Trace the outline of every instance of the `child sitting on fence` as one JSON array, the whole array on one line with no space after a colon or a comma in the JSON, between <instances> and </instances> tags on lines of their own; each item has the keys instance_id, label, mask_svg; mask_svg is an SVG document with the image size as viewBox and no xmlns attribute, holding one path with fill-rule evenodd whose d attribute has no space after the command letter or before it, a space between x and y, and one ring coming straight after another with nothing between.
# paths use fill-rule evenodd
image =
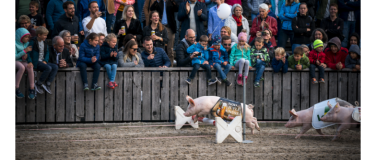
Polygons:
<instances>
[{"instance_id":1,"label":"child sitting on fence","mask_svg":"<svg viewBox=\"0 0 376 160\"><path fill-rule=\"evenodd\" d=\"M218 72L220 76L220 80L218 80L218 83L221 84L221 79L226 85L226 86L230 86L233 84L227 80L227 75L231 68L231 66L228 62L228 54L226 50L221 44L221 39L219 35L216 35L213 40L213 44L209 49L209 59L208 59L210 66L214 67ZM225 68L224 69L223 72L221 67Z\"/></svg>"},{"instance_id":2,"label":"child sitting on fence","mask_svg":"<svg viewBox=\"0 0 376 160\"><path fill-rule=\"evenodd\" d=\"M354 44L350 46L349 50L349 54L346 58L345 63L346 68L354 69L352 70L355 71L360 71L360 50L358 45Z\"/></svg>"},{"instance_id":3,"label":"child sitting on fence","mask_svg":"<svg viewBox=\"0 0 376 160\"><path fill-rule=\"evenodd\" d=\"M263 45L264 39L260 37L256 37L258 38L255 38L255 46L251 48L250 54L252 67L256 67L256 71L254 72L255 76L254 85L256 87L260 87L259 82L264 71L266 66L269 64L270 60L269 53L268 55L267 48Z\"/></svg>"},{"instance_id":4,"label":"child sitting on fence","mask_svg":"<svg viewBox=\"0 0 376 160\"><path fill-rule=\"evenodd\" d=\"M94 72L93 73L92 81L91 90L95 91L96 90L100 90L101 88L97 83L101 66L98 62L98 61L100 54L99 38L98 34L94 33L90 33L81 45L79 51L79 58L76 65L80 69L80 73L82 80L83 85L83 89L84 91L89 90L87 78L87 67L92 67Z\"/></svg>"},{"instance_id":5,"label":"child sitting on fence","mask_svg":"<svg viewBox=\"0 0 376 160\"><path fill-rule=\"evenodd\" d=\"M315 74L315 69L318 68L319 72L319 81L321 83L325 83L324 76L324 69L326 68L325 61L325 55L323 52L323 42L320 40L318 39L314 41L313 46L314 48L311 52L310 50L309 56L310 66L309 68L310 72L310 76L312 80L312 84L317 84L318 82L316 79Z\"/></svg>"},{"instance_id":6,"label":"child sitting on fence","mask_svg":"<svg viewBox=\"0 0 376 160\"><path fill-rule=\"evenodd\" d=\"M190 75L186 80L187 84L191 84L196 74L196 73L200 67L204 69L206 73L206 77L209 85L215 84L217 82L217 78L213 79L211 76L211 68L208 61L209 57L208 51L207 50L208 38L206 35L202 35L199 40L199 43L196 43L187 48L187 53L192 54L196 55L195 56L192 60L193 69Z\"/></svg>"},{"instance_id":7,"label":"child sitting on fence","mask_svg":"<svg viewBox=\"0 0 376 160\"><path fill-rule=\"evenodd\" d=\"M301 47L299 46L295 48L292 55L288 57L288 61L289 67L293 69L300 70L308 68L309 64L309 59L304 53L304 49Z\"/></svg>"},{"instance_id":8,"label":"child sitting on fence","mask_svg":"<svg viewBox=\"0 0 376 160\"><path fill-rule=\"evenodd\" d=\"M303 48L304 52L308 58L310 51L308 46L304 44L302 44L301 47Z\"/></svg>"},{"instance_id":9,"label":"child sitting on fence","mask_svg":"<svg viewBox=\"0 0 376 160\"><path fill-rule=\"evenodd\" d=\"M277 73L282 70L283 73L287 73L288 69L288 56L287 58L285 50L282 47L278 47L275 51L275 59L274 57L271 63L272 67L274 72Z\"/></svg>"},{"instance_id":10,"label":"child sitting on fence","mask_svg":"<svg viewBox=\"0 0 376 160\"><path fill-rule=\"evenodd\" d=\"M248 77L249 70L253 67L251 67L250 54L250 47L246 42L247 38L247 34L243 31L239 33L238 38L238 44L234 44L234 45L231 50L230 59L229 61L232 67L232 69L236 69L235 68L239 69L237 79L237 84L239 85L243 85L243 76L246 80ZM243 73L243 69L244 67L244 71Z\"/></svg>"},{"instance_id":11,"label":"child sitting on fence","mask_svg":"<svg viewBox=\"0 0 376 160\"><path fill-rule=\"evenodd\" d=\"M16 78L16 97L19 98L24 98L24 96L22 92L21 92L19 88L20 82L26 68L28 76L29 84L29 96L28 94L29 99L35 99L34 80L33 64L29 61L26 61L29 59L27 54L26 53L32 50L32 46L28 46L29 42L29 40L31 36L27 29L23 28L20 28L16 30L15 55L16 53L16 71L17 69Z\"/></svg>"},{"instance_id":12,"label":"child sitting on fence","mask_svg":"<svg viewBox=\"0 0 376 160\"><path fill-rule=\"evenodd\" d=\"M117 38L115 34L111 33L106 36L103 43L100 49L100 54L101 58L99 62L106 70L109 79L109 83L107 85L109 88L114 89L119 85L115 82L115 80L116 74L119 56L118 55L117 42Z\"/></svg>"}]
</instances>

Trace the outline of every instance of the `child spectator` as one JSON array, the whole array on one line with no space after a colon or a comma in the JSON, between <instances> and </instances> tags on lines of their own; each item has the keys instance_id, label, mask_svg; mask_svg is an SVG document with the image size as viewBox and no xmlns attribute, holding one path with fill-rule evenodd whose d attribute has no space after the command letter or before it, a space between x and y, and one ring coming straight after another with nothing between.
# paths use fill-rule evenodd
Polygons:
<instances>
[{"instance_id":1,"label":"child spectator","mask_svg":"<svg viewBox=\"0 0 376 160\"><path fill-rule=\"evenodd\" d=\"M293 69L300 70L308 68L309 64L309 59L304 53L304 51L302 47L299 46L295 48L293 55L292 55L288 57L288 61L289 67Z\"/></svg>"},{"instance_id":2,"label":"child spectator","mask_svg":"<svg viewBox=\"0 0 376 160\"><path fill-rule=\"evenodd\" d=\"M43 71L42 72L42 74L39 79L36 83L35 85L35 89L39 94L43 94L44 92L42 88L51 95L51 84L53 81L57 73L58 68L57 64L49 63L49 56L50 56L47 43L45 41L49 32L45 27L41 26L37 28L36 33L37 36L31 39L29 45L33 47L32 51L28 52L28 62L32 62L33 65L35 70Z\"/></svg>"},{"instance_id":3,"label":"child spectator","mask_svg":"<svg viewBox=\"0 0 376 160\"><path fill-rule=\"evenodd\" d=\"M348 54L348 49L343 47L341 47L341 42L339 38L337 37L333 37L335 38L330 39L328 43L328 47L326 48L324 52L326 56L325 60L325 64L330 68L334 70L340 70L344 68L345 68L345 60Z\"/></svg>"},{"instance_id":4,"label":"child spectator","mask_svg":"<svg viewBox=\"0 0 376 160\"><path fill-rule=\"evenodd\" d=\"M270 61L270 58L266 48L263 45L263 38L259 37L257 37L255 41L255 46L251 48L250 54L252 67L256 67L254 85L256 87L260 87L259 82L263 73L265 69L266 65L268 65Z\"/></svg>"},{"instance_id":5,"label":"child spectator","mask_svg":"<svg viewBox=\"0 0 376 160\"><path fill-rule=\"evenodd\" d=\"M310 50L308 46L304 44L303 44L299 47L302 47L304 51L304 52L308 58L310 51Z\"/></svg>"},{"instance_id":6,"label":"child spectator","mask_svg":"<svg viewBox=\"0 0 376 160\"><path fill-rule=\"evenodd\" d=\"M219 35L215 35L213 39L213 44L209 49L209 58L208 60L210 65L214 67L218 72L220 76L220 80L218 80L218 83L221 84L221 79L226 85L226 86L230 86L233 84L227 80L227 77L226 77L231 68L231 66L228 62L228 54L226 50L221 44L221 39ZM221 67L224 67L224 71L223 72Z\"/></svg>"},{"instance_id":7,"label":"child spectator","mask_svg":"<svg viewBox=\"0 0 376 160\"><path fill-rule=\"evenodd\" d=\"M113 89L119 85L115 82L115 80L118 62L119 57L117 51L118 53L117 44L117 38L115 34L111 33L109 34L108 34L104 41L105 41L101 47L100 48L100 55L101 57L99 62L105 69L106 67L107 74L109 79L109 83L106 85L110 88Z\"/></svg>"},{"instance_id":8,"label":"child spectator","mask_svg":"<svg viewBox=\"0 0 376 160\"><path fill-rule=\"evenodd\" d=\"M268 29L265 29L265 30L261 32L259 30L256 34L256 38L258 37L262 37L264 39L263 43L265 48L266 48L268 53L270 57L270 59L273 59L274 57L274 47L271 42L270 40L272 35L272 31ZM250 43L251 46L254 46L255 39L253 39Z\"/></svg>"},{"instance_id":9,"label":"child spectator","mask_svg":"<svg viewBox=\"0 0 376 160\"><path fill-rule=\"evenodd\" d=\"M310 67L309 67L311 79L312 79L312 84L317 84L318 82L316 79L315 74L315 69L318 68L319 72L319 81L321 83L325 83L324 76L324 71L325 67L326 67L324 63L325 61L325 55L323 52L323 43L321 40L317 39L316 41L315 39L313 46L314 46L314 50L310 51L309 55Z\"/></svg>"},{"instance_id":10,"label":"child spectator","mask_svg":"<svg viewBox=\"0 0 376 160\"><path fill-rule=\"evenodd\" d=\"M129 40L127 44L125 45L124 50L119 52L119 56L118 65L120 67L138 67L142 68L144 67L144 63L141 57L141 55L138 51L138 46L135 40Z\"/></svg>"},{"instance_id":11,"label":"child spectator","mask_svg":"<svg viewBox=\"0 0 376 160\"><path fill-rule=\"evenodd\" d=\"M192 60L192 64L193 68L191 73L189 77L185 81L189 84L191 84L196 74L196 73L200 67L204 69L206 73L206 77L209 85L215 84L218 81L216 77L214 78L216 79L212 79L211 74L211 68L208 61L209 57L208 50L207 51L208 39L209 39L206 35L202 35L199 40L199 43L196 43L187 48L187 53L196 55L195 56Z\"/></svg>"},{"instance_id":12,"label":"child spectator","mask_svg":"<svg viewBox=\"0 0 376 160\"><path fill-rule=\"evenodd\" d=\"M87 78L87 70L86 72L87 67L92 67L94 71L92 81L91 90L95 91L96 90L100 90L101 88L97 83L101 66L98 62L98 61L100 54L100 47L98 43L99 39L99 38L98 34L94 33L90 33L81 45L79 51L79 57L76 65L79 69L80 67L80 72L82 80L83 85L84 85L83 89L84 91L89 90Z\"/></svg>"},{"instance_id":13,"label":"child spectator","mask_svg":"<svg viewBox=\"0 0 376 160\"><path fill-rule=\"evenodd\" d=\"M35 29L39 27L40 26L46 27L46 25L44 21L44 19L42 15L38 13L39 5L39 3L35 1L31 1L29 4L29 8L30 14L28 14L29 19L30 17L31 23L34 27Z\"/></svg>"},{"instance_id":14,"label":"child spectator","mask_svg":"<svg viewBox=\"0 0 376 160\"><path fill-rule=\"evenodd\" d=\"M354 71L360 71L360 50L358 45L354 44L350 46L349 55L347 55L345 63L346 68L354 69L352 70Z\"/></svg>"},{"instance_id":15,"label":"child spectator","mask_svg":"<svg viewBox=\"0 0 376 160\"><path fill-rule=\"evenodd\" d=\"M275 59L274 57L271 63L273 69L275 73L277 73L282 69L283 74L284 73L287 73L288 69L288 56L286 56L286 52L285 51L282 47L278 47L275 51Z\"/></svg>"},{"instance_id":16,"label":"child spectator","mask_svg":"<svg viewBox=\"0 0 376 160\"><path fill-rule=\"evenodd\" d=\"M250 53L250 47L246 42L247 38L247 34L245 32L241 32L238 36L238 44L236 44L232 47L230 56L229 61L232 67L232 69L236 69L235 68L239 69L238 73L237 82L238 85L242 85L243 87L243 76L247 81L249 71L252 67L251 68ZM243 69L244 67L244 71L243 73Z\"/></svg>"},{"instance_id":17,"label":"child spectator","mask_svg":"<svg viewBox=\"0 0 376 160\"><path fill-rule=\"evenodd\" d=\"M29 91L29 96L28 94L29 99L34 99L35 97L34 82L34 78L33 65L31 62L27 62L28 56L26 53L32 50L32 46L28 46L30 37L31 37L29 32L24 28L20 28L16 30L16 43L15 41L16 47L16 51L15 49L16 57L16 71L17 69L16 78L16 97L18 98L22 98L24 97L23 93L19 90L19 85L23 75L23 74L26 68L27 71L30 88Z\"/></svg>"}]
</instances>

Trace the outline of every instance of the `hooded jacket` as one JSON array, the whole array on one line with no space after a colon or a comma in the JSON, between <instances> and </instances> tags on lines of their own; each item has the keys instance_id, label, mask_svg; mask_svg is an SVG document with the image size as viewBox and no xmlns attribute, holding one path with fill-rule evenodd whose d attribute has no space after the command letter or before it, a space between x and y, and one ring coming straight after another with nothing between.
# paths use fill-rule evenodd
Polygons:
<instances>
[{"instance_id":1,"label":"hooded jacket","mask_svg":"<svg viewBox=\"0 0 376 160\"><path fill-rule=\"evenodd\" d=\"M278 24L275 18L271 17L272 16L267 16L266 20L264 21L269 24L268 28L264 28L264 29L268 29L272 31L271 39L270 40L273 46L277 46L276 42L275 37L278 33ZM254 39L255 39L257 31L262 31L261 25L262 21L262 20L261 16L257 16L252 22L252 25L250 33L251 35L250 42Z\"/></svg>"},{"instance_id":2,"label":"hooded jacket","mask_svg":"<svg viewBox=\"0 0 376 160\"><path fill-rule=\"evenodd\" d=\"M68 30L72 37L75 34L79 34L79 20L77 16L73 16L73 18L71 18L67 17L65 13L62 15L61 15L59 19L55 22L55 26L52 33L52 37L54 37L58 35L62 30Z\"/></svg>"},{"instance_id":3,"label":"hooded jacket","mask_svg":"<svg viewBox=\"0 0 376 160\"><path fill-rule=\"evenodd\" d=\"M338 37L333 37L335 38L330 39L328 43L328 47L325 49L324 53L326 54L325 63L330 68L334 70L337 70L336 65L339 61L340 62L343 64L343 69L345 66L345 60L348 54L348 49L343 47L341 47L341 42ZM337 53L333 53L330 48L331 45L336 45L338 49Z\"/></svg>"},{"instance_id":4,"label":"hooded jacket","mask_svg":"<svg viewBox=\"0 0 376 160\"><path fill-rule=\"evenodd\" d=\"M308 56L310 61L310 64L316 64L316 62L318 59L320 63L325 63L325 56L326 56L324 52L322 52L318 53L317 51L313 49L313 50L310 51Z\"/></svg>"},{"instance_id":5,"label":"hooded jacket","mask_svg":"<svg viewBox=\"0 0 376 160\"><path fill-rule=\"evenodd\" d=\"M100 58L100 47L98 43L98 45L94 47L95 46L90 45L87 39L85 39L83 43L81 45L79 51L79 57L76 64L77 67L80 63L93 64L98 62ZM94 55L95 57L96 55L97 61L93 63L91 59Z\"/></svg>"},{"instance_id":6,"label":"hooded jacket","mask_svg":"<svg viewBox=\"0 0 376 160\"><path fill-rule=\"evenodd\" d=\"M346 68L350 68L351 69L355 68L356 65L360 65L360 50L358 45L351 45L349 52L353 52L357 54L358 55L358 59L352 59L349 53L346 58L345 63Z\"/></svg>"},{"instance_id":7,"label":"hooded jacket","mask_svg":"<svg viewBox=\"0 0 376 160\"><path fill-rule=\"evenodd\" d=\"M187 53L187 48L192 44L189 44L185 38L181 40L175 49L176 53L175 52L176 56L177 66L180 67L191 67L192 65L192 60L189 53Z\"/></svg>"},{"instance_id":8,"label":"hooded jacket","mask_svg":"<svg viewBox=\"0 0 376 160\"><path fill-rule=\"evenodd\" d=\"M310 42L310 37L315 28L315 24L314 20L311 16L305 15L301 15L299 12L296 17L292 19L292 30L294 31L294 35L293 44L309 44ZM310 31L306 31L309 27Z\"/></svg>"},{"instance_id":9,"label":"hooded jacket","mask_svg":"<svg viewBox=\"0 0 376 160\"><path fill-rule=\"evenodd\" d=\"M302 69L304 69L308 68L309 64L310 65L309 59L304 53L303 56L299 61L295 61L294 56L295 55L290 55L288 58L288 62L289 68L296 69L296 65L300 64L301 66L302 64Z\"/></svg>"},{"instance_id":10,"label":"hooded jacket","mask_svg":"<svg viewBox=\"0 0 376 160\"><path fill-rule=\"evenodd\" d=\"M54 29L54 25L57 20L58 20L61 15L65 14L65 12L63 8L63 3L65 3L61 0L50 0L48 3L46 10L46 17L47 23L49 27L49 30L53 31L52 30ZM72 0L66 0L68 1L72 1L74 4L76 10L76 3Z\"/></svg>"},{"instance_id":11,"label":"hooded jacket","mask_svg":"<svg viewBox=\"0 0 376 160\"><path fill-rule=\"evenodd\" d=\"M188 54L192 54L194 52L201 52L201 55L193 58L192 61L192 67L195 64L203 64L206 60L207 62L209 58L209 54L207 49L206 51L203 46L199 43L195 43L197 44L194 44L187 48L187 52Z\"/></svg>"},{"instance_id":12,"label":"hooded jacket","mask_svg":"<svg viewBox=\"0 0 376 160\"><path fill-rule=\"evenodd\" d=\"M111 57L111 52L116 52L118 53L118 50L116 44L114 48L111 48L107 42L106 43L106 40L100 48L100 55L101 57L99 61L99 65L100 63L102 67L103 66L106 64L110 64L111 65L116 64L116 65L118 64L119 54L115 57Z\"/></svg>"},{"instance_id":13,"label":"hooded jacket","mask_svg":"<svg viewBox=\"0 0 376 160\"><path fill-rule=\"evenodd\" d=\"M37 69L37 64L39 60L39 49L37 37L33 37L29 42L29 46L32 46L32 51L28 52L28 56L27 60L29 62L27 63L32 62L34 69ZM49 52L48 45L45 40L44 42L43 40L44 46L44 57L43 61L48 62L49 62Z\"/></svg>"},{"instance_id":14,"label":"hooded jacket","mask_svg":"<svg viewBox=\"0 0 376 160\"><path fill-rule=\"evenodd\" d=\"M228 54L225 48L221 45L219 51L213 48L215 47L211 46L209 49L209 58L208 60L210 65L213 65L213 63L217 63L221 64L226 61L228 62L229 60Z\"/></svg>"},{"instance_id":15,"label":"hooded jacket","mask_svg":"<svg viewBox=\"0 0 376 160\"><path fill-rule=\"evenodd\" d=\"M282 29L287 30L292 30L292 19L296 17L299 7L300 3L295 3L294 1L291 5L287 6L286 5L286 1L282 6L282 7L278 15L279 19L281 19L283 21L282 24Z\"/></svg>"},{"instance_id":16,"label":"hooded jacket","mask_svg":"<svg viewBox=\"0 0 376 160\"><path fill-rule=\"evenodd\" d=\"M239 59L244 58L246 60L248 60L250 64L248 65L252 66L252 64L250 58L250 48L249 48L246 50L245 51L237 48L237 45L239 44L236 44L232 47L231 52L231 53L229 57L229 64L230 62L231 66L235 66L236 63Z\"/></svg>"},{"instance_id":17,"label":"hooded jacket","mask_svg":"<svg viewBox=\"0 0 376 160\"><path fill-rule=\"evenodd\" d=\"M30 35L29 31L27 29L23 28L20 28L16 30L16 32L15 39L16 37L15 43L15 47L16 61L24 61L22 60L22 56L24 56L26 54L25 49L28 47L29 43L30 42L23 43L21 40L23 39L21 38L27 35Z\"/></svg>"},{"instance_id":18,"label":"hooded jacket","mask_svg":"<svg viewBox=\"0 0 376 160\"><path fill-rule=\"evenodd\" d=\"M195 3L194 11L193 9L195 19L196 27L196 41L199 41L199 39L201 36L202 35L206 35L206 30L203 22L208 20L207 9L205 3L204 3L197 1ZM191 11L192 13L192 9L187 13L186 6L186 2L179 4L178 19L181 23L180 39L183 39L187 30L190 28L190 20L189 16ZM201 10L202 8L202 13L199 17L197 14L198 11Z\"/></svg>"}]
</instances>

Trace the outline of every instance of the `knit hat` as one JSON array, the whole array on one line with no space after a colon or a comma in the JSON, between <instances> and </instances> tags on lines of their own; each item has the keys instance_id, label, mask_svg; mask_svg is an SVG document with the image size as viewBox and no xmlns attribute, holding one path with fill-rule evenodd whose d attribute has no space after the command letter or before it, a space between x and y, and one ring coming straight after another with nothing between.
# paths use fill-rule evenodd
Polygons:
<instances>
[{"instance_id":1,"label":"knit hat","mask_svg":"<svg viewBox=\"0 0 376 160\"><path fill-rule=\"evenodd\" d=\"M244 32L240 32L238 36L238 41L244 40L242 41L247 41L247 34Z\"/></svg>"},{"instance_id":2,"label":"knit hat","mask_svg":"<svg viewBox=\"0 0 376 160\"><path fill-rule=\"evenodd\" d=\"M318 39L314 41L313 45L314 49L318 48L319 47L323 47L323 42L319 39Z\"/></svg>"},{"instance_id":3,"label":"knit hat","mask_svg":"<svg viewBox=\"0 0 376 160\"><path fill-rule=\"evenodd\" d=\"M350 46L349 51L349 52L353 52L359 55L360 57L360 49L358 45L353 44L353 45Z\"/></svg>"},{"instance_id":4,"label":"knit hat","mask_svg":"<svg viewBox=\"0 0 376 160\"><path fill-rule=\"evenodd\" d=\"M336 45L339 51L341 48L341 40L337 37L333 37L333 38L329 40L328 45L330 48L331 44L332 44Z\"/></svg>"},{"instance_id":5,"label":"knit hat","mask_svg":"<svg viewBox=\"0 0 376 160\"><path fill-rule=\"evenodd\" d=\"M213 41L213 45L221 45L221 37L219 35L215 35L217 36L214 36Z\"/></svg>"}]
</instances>

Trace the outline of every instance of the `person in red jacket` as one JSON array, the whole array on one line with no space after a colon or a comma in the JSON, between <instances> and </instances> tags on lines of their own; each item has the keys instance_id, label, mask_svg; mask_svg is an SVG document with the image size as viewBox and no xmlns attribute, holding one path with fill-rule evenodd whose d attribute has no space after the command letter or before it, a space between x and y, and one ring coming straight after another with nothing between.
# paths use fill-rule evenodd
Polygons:
<instances>
[{"instance_id":1,"label":"person in red jacket","mask_svg":"<svg viewBox=\"0 0 376 160\"><path fill-rule=\"evenodd\" d=\"M310 51L308 58L309 58L310 64L309 71L310 69L310 74L312 81L313 84L317 84L318 82L316 79L315 74L315 69L318 68L319 70L319 81L321 83L325 83L324 78L324 71L325 67L326 67L324 63L325 61L325 55L323 51L323 43L321 40L317 39L318 40L315 40L313 44L314 48L312 51Z\"/></svg>"},{"instance_id":2,"label":"person in red jacket","mask_svg":"<svg viewBox=\"0 0 376 160\"><path fill-rule=\"evenodd\" d=\"M330 39L328 43L328 48L326 48L324 52L326 55L325 62L327 66L328 67L334 70L340 70L344 68L345 68L345 60L348 54L348 49L343 47L341 47L341 42L339 38L337 37L333 37L335 38Z\"/></svg>"},{"instance_id":3,"label":"person in red jacket","mask_svg":"<svg viewBox=\"0 0 376 160\"><path fill-rule=\"evenodd\" d=\"M276 36L278 32L278 25L276 19L270 16L268 16L269 8L266 4L261 4L259 7L259 15L253 20L252 21L252 26L250 30L250 34L251 36L249 40L249 43L253 41L253 39L257 37L256 35L259 30L260 32L266 29L269 29L271 32L272 30L273 35L269 35L271 36L270 42L271 42L273 46L277 46L276 41L274 36Z\"/></svg>"}]
</instances>

